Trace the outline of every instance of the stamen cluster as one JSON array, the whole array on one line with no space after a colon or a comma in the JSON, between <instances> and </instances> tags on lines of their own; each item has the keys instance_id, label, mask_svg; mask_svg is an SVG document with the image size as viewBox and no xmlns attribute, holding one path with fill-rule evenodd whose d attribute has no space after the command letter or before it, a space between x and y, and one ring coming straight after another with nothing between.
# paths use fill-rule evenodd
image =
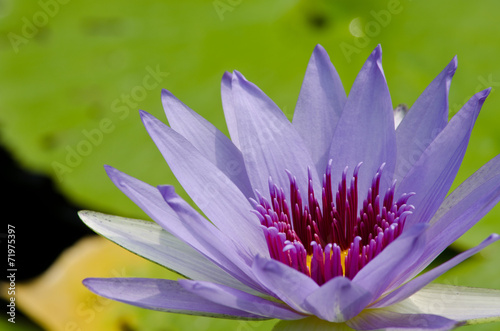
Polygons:
<instances>
[{"instance_id":1,"label":"stamen cluster","mask_svg":"<svg viewBox=\"0 0 500 331\"><path fill-rule=\"evenodd\" d=\"M290 203L286 200L284 190L276 185L269 179L270 201L257 192L257 200L252 201L255 207L254 213L258 216L262 226L271 257L309 276L320 285L337 276L344 276L351 279L369 262L402 233L407 216L411 214L414 207L406 203L413 193L403 195L394 202L395 181L387 190L381 204L379 193L381 176L384 165L380 167L374 177L361 208L358 209L358 175L361 163L355 167L351 180L347 181L348 167L344 169L337 190L334 195L331 175L332 161L329 161L323 177L321 203L316 199L311 172L308 170L308 191L306 203L304 202L297 186L296 178L287 171L290 183Z\"/></svg>"}]
</instances>

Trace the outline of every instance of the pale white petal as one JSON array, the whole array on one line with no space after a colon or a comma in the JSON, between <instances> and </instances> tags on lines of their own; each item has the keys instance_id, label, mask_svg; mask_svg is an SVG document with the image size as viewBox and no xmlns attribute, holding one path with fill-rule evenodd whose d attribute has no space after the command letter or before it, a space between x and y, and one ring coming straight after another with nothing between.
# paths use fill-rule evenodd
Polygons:
<instances>
[{"instance_id":1,"label":"pale white petal","mask_svg":"<svg viewBox=\"0 0 500 331\"><path fill-rule=\"evenodd\" d=\"M400 104L393 110L394 114L394 122L396 130L397 128L408 112L409 109L408 109L407 105L403 104Z\"/></svg>"},{"instance_id":2,"label":"pale white petal","mask_svg":"<svg viewBox=\"0 0 500 331\"><path fill-rule=\"evenodd\" d=\"M132 252L147 259L159 264L184 276L192 279L210 281L236 288L251 293L255 292L225 272L204 256L187 244L175 237L153 222L146 221L104 214L92 211L80 211L79 215L85 224L101 235Z\"/></svg>"},{"instance_id":3,"label":"pale white petal","mask_svg":"<svg viewBox=\"0 0 500 331\"><path fill-rule=\"evenodd\" d=\"M442 316L454 320L461 321L465 321L469 324L473 324L487 322L500 321L500 290L480 288L465 287L441 284L430 284L410 297L394 305L384 308L388 310L401 313L414 314L422 313Z\"/></svg>"}]
</instances>

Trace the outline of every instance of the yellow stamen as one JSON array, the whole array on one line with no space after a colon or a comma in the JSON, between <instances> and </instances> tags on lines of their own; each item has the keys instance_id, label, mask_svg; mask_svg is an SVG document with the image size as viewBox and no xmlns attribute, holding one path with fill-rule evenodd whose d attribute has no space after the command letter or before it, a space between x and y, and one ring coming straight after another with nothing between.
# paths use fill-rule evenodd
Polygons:
<instances>
[{"instance_id":1,"label":"yellow stamen","mask_svg":"<svg viewBox=\"0 0 500 331\"><path fill-rule=\"evenodd\" d=\"M347 249L342 251L341 252L341 264L343 272L343 275L344 277L346 272L345 261L349 251L349 249ZM306 260L307 266L310 274L311 267L312 256L312 254L308 254ZM323 253L323 259L325 258ZM331 252L330 254L332 254Z\"/></svg>"},{"instance_id":2,"label":"yellow stamen","mask_svg":"<svg viewBox=\"0 0 500 331\"><path fill-rule=\"evenodd\" d=\"M313 254L312 256L312 254L308 254L306 258L307 268L308 266L309 276L310 276L311 265L312 259Z\"/></svg>"},{"instance_id":3,"label":"yellow stamen","mask_svg":"<svg viewBox=\"0 0 500 331\"><path fill-rule=\"evenodd\" d=\"M341 263L343 272L343 276L345 276L346 272L345 261L349 251L349 249L348 249L341 251Z\"/></svg>"}]
</instances>

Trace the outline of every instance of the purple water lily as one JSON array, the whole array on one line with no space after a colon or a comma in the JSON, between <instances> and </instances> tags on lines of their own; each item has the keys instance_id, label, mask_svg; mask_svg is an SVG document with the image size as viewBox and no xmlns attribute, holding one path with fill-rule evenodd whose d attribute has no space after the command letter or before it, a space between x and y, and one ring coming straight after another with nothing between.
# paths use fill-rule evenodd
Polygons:
<instances>
[{"instance_id":1,"label":"purple water lily","mask_svg":"<svg viewBox=\"0 0 500 331\"><path fill-rule=\"evenodd\" d=\"M84 211L79 214L82 220L95 231L133 252L183 275L186 279L88 278L83 281L90 290L102 296L137 306L161 311L237 319L282 319L276 328L287 329L316 325L334 330L339 327L366 330L396 328L442 330L481 320L496 320L500 315L500 291L431 284L437 277L500 238L494 233L477 246L462 253L432 270L420 274L439 254L483 217L500 199L500 156L495 157L447 196L464 155L474 123L490 89L478 92L448 122L448 90L458 62L455 57L430 84L407 113L398 108L396 125L390 95L382 68L380 46L373 51L359 73L347 98L337 73L324 49L317 45L309 62L292 123L260 89L237 72L225 73L222 80L222 100L230 139L164 89L162 99L170 127L142 110L141 120L180 183L205 216L201 214L175 193L173 186L151 186L108 166L105 170L116 186L148 214L156 223Z\"/></svg>"}]
</instances>

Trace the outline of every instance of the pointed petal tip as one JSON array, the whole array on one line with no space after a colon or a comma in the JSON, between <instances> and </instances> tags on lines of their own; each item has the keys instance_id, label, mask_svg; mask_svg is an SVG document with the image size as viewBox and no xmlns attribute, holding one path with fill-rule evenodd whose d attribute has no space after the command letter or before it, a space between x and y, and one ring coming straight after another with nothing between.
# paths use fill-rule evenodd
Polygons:
<instances>
[{"instance_id":1,"label":"pointed petal tip","mask_svg":"<svg viewBox=\"0 0 500 331\"><path fill-rule=\"evenodd\" d=\"M177 197L177 195L175 192L175 187L171 185L160 185L156 187L160 192L164 198L166 200L170 199L173 197Z\"/></svg>"},{"instance_id":2,"label":"pointed petal tip","mask_svg":"<svg viewBox=\"0 0 500 331\"><path fill-rule=\"evenodd\" d=\"M455 55L447 66L446 69L447 76L450 78L453 77L457 69L458 64L457 57L456 55Z\"/></svg>"},{"instance_id":3,"label":"pointed petal tip","mask_svg":"<svg viewBox=\"0 0 500 331\"><path fill-rule=\"evenodd\" d=\"M330 57L327 51L319 44L318 43L315 47L311 56L311 60L314 59L317 61L317 65L321 66L319 67L324 67L323 70L329 70L328 68L329 66L333 66L331 62Z\"/></svg>"},{"instance_id":4,"label":"pointed petal tip","mask_svg":"<svg viewBox=\"0 0 500 331\"><path fill-rule=\"evenodd\" d=\"M120 189L127 186L124 179L124 174L120 171L113 167L108 165L105 165L104 167L107 174L111 181Z\"/></svg>"},{"instance_id":5,"label":"pointed petal tip","mask_svg":"<svg viewBox=\"0 0 500 331\"><path fill-rule=\"evenodd\" d=\"M174 96L170 91L166 89L162 89L161 92L162 101L165 98L171 97L175 97Z\"/></svg>"},{"instance_id":6,"label":"pointed petal tip","mask_svg":"<svg viewBox=\"0 0 500 331\"><path fill-rule=\"evenodd\" d=\"M85 210L79 210L77 213L81 220L85 222L84 218L85 219L88 218L90 214L94 213L93 211L87 210L83 209Z\"/></svg>"},{"instance_id":7,"label":"pointed petal tip","mask_svg":"<svg viewBox=\"0 0 500 331\"><path fill-rule=\"evenodd\" d=\"M495 240L495 241L500 239L500 235L499 235L495 233L494 233L489 236L488 237L486 240Z\"/></svg>"},{"instance_id":8,"label":"pointed petal tip","mask_svg":"<svg viewBox=\"0 0 500 331\"><path fill-rule=\"evenodd\" d=\"M326 51L324 47L320 44L316 44L316 46L314 48L313 53L326 53Z\"/></svg>"},{"instance_id":9,"label":"pointed petal tip","mask_svg":"<svg viewBox=\"0 0 500 331\"><path fill-rule=\"evenodd\" d=\"M82 280L82 284L88 289L95 293L97 293L93 286L95 281L100 279L98 278L86 278Z\"/></svg>"},{"instance_id":10,"label":"pointed petal tip","mask_svg":"<svg viewBox=\"0 0 500 331\"><path fill-rule=\"evenodd\" d=\"M458 65L458 62L457 55L455 55L450 62L450 66L453 66L455 69L455 71Z\"/></svg>"},{"instance_id":11,"label":"pointed petal tip","mask_svg":"<svg viewBox=\"0 0 500 331\"><path fill-rule=\"evenodd\" d=\"M90 215L92 212L88 210L81 210L77 212L77 214L81 221L86 225L91 228L92 228L89 223L88 223L90 219Z\"/></svg>"},{"instance_id":12,"label":"pointed petal tip","mask_svg":"<svg viewBox=\"0 0 500 331\"><path fill-rule=\"evenodd\" d=\"M487 89L480 91L475 94L469 99L468 103L473 102L475 106L471 108L471 110L478 113L481 109L486 99L489 95L492 89L492 87L487 88Z\"/></svg>"},{"instance_id":13,"label":"pointed petal tip","mask_svg":"<svg viewBox=\"0 0 500 331\"><path fill-rule=\"evenodd\" d=\"M232 80L235 81L242 81L246 82L248 80L237 70L233 70Z\"/></svg>"},{"instance_id":14,"label":"pointed petal tip","mask_svg":"<svg viewBox=\"0 0 500 331\"><path fill-rule=\"evenodd\" d=\"M378 44L372 52L372 54L371 55L379 61L382 57L382 49L381 44Z\"/></svg>"},{"instance_id":15,"label":"pointed petal tip","mask_svg":"<svg viewBox=\"0 0 500 331\"><path fill-rule=\"evenodd\" d=\"M82 284L86 287L88 288L87 283L88 285L88 278L86 278L82 280Z\"/></svg>"},{"instance_id":16,"label":"pointed petal tip","mask_svg":"<svg viewBox=\"0 0 500 331\"><path fill-rule=\"evenodd\" d=\"M139 110L140 117L143 124L146 128L146 129L149 133L149 128L153 126L158 126L163 123L154 116L151 114L143 110ZM166 128L171 128L169 127L165 125Z\"/></svg>"},{"instance_id":17,"label":"pointed petal tip","mask_svg":"<svg viewBox=\"0 0 500 331\"><path fill-rule=\"evenodd\" d=\"M484 90L477 93L479 101L484 102L484 101L489 95L492 89L492 87L488 87L488 88Z\"/></svg>"},{"instance_id":18,"label":"pointed petal tip","mask_svg":"<svg viewBox=\"0 0 500 331\"><path fill-rule=\"evenodd\" d=\"M112 281L121 280L118 278L119 279L102 278L94 277L90 277L82 280L82 283L87 289L96 294L104 297L108 297L110 294L110 287L108 287L112 284L108 281L114 282Z\"/></svg>"},{"instance_id":19,"label":"pointed petal tip","mask_svg":"<svg viewBox=\"0 0 500 331\"><path fill-rule=\"evenodd\" d=\"M231 72L227 71L225 71L222 76L222 80L225 81L231 81L232 79L233 74Z\"/></svg>"},{"instance_id":20,"label":"pointed petal tip","mask_svg":"<svg viewBox=\"0 0 500 331\"><path fill-rule=\"evenodd\" d=\"M380 43L372 52L368 58L365 64L365 66L368 65L370 65L370 63L375 63L377 67L384 77L385 80L385 77L382 64L382 49Z\"/></svg>"},{"instance_id":21,"label":"pointed petal tip","mask_svg":"<svg viewBox=\"0 0 500 331\"><path fill-rule=\"evenodd\" d=\"M105 165L103 166L108 176L111 177L120 172L115 168L109 165Z\"/></svg>"},{"instance_id":22,"label":"pointed petal tip","mask_svg":"<svg viewBox=\"0 0 500 331\"><path fill-rule=\"evenodd\" d=\"M233 71L233 72L231 84L231 87L235 93L235 87L237 89L236 90L241 89L246 93L250 93L250 95L258 94L258 98L268 98L259 88L259 87L247 79L243 74L236 70ZM237 95L239 94L234 94Z\"/></svg>"},{"instance_id":23,"label":"pointed petal tip","mask_svg":"<svg viewBox=\"0 0 500 331\"><path fill-rule=\"evenodd\" d=\"M143 110L139 110L139 114L141 118L142 119L146 118L152 115L149 114L149 113Z\"/></svg>"}]
</instances>

